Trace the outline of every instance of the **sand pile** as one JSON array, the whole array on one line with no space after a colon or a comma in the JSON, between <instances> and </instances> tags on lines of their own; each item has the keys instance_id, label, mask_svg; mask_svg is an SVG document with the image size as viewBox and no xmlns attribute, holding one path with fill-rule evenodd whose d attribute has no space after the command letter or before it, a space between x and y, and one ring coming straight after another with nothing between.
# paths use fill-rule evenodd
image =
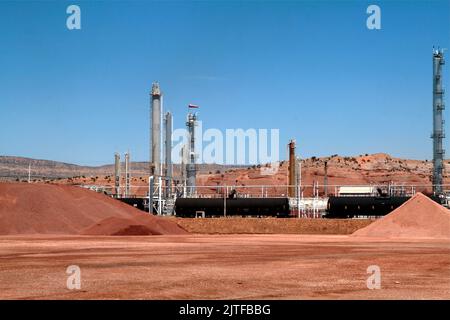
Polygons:
<instances>
[{"instance_id":1,"label":"sand pile","mask_svg":"<svg viewBox=\"0 0 450 320\"><path fill-rule=\"evenodd\" d=\"M368 226L353 233L354 236L371 237L404 238L425 238L450 239L450 210L440 205L421 193L417 193L416 195L392 212L384 217L376 221Z\"/></svg>"},{"instance_id":2,"label":"sand pile","mask_svg":"<svg viewBox=\"0 0 450 320\"><path fill-rule=\"evenodd\" d=\"M187 233L175 223L164 219L149 215L128 205L104 195L80 187L45 184L0 183L0 235L39 234L60 234L69 235L88 234L92 232L97 235L127 234L132 236L134 231L139 235L144 234L182 234Z\"/></svg>"},{"instance_id":3,"label":"sand pile","mask_svg":"<svg viewBox=\"0 0 450 320\"><path fill-rule=\"evenodd\" d=\"M143 216L133 219L114 217L107 218L101 221L81 232L84 235L160 235L167 234L166 228L166 224L173 224L173 222L166 221L162 221L164 224L155 224L154 219L148 219L148 216L142 215Z\"/></svg>"}]
</instances>

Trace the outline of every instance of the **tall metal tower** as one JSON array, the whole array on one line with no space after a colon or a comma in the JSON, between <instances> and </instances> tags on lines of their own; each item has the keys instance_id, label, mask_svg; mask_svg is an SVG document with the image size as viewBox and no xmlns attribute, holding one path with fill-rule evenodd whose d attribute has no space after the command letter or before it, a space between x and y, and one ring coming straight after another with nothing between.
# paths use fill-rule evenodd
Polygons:
<instances>
[{"instance_id":1,"label":"tall metal tower","mask_svg":"<svg viewBox=\"0 0 450 320\"><path fill-rule=\"evenodd\" d=\"M187 125L188 131L188 161L186 167L187 183L186 181L187 191L187 195L192 195L195 193L196 179L196 169L195 138L195 128L197 120L197 114L189 112L187 118L186 127Z\"/></svg>"},{"instance_id":2,"label":"tall metal tower","mask_svg":"<svg viewBox=\"0 0 450 320\"><path fill-rule=\"evenodd\" d=\"M151 121L150 132L150 175L162 176L161 167L161 124L162 102L162 94L158 82L154 82L152 85L151 97L150 116Z\"/></svg>"},{"instance_id":3,"label":"tall metal tower","mask_svg":"<svg viewBox=\"0 0 450 320\"><path fill-rule=\"evenodd\" d=\"M433 143L433 176L432 180L433 184L433 191L435 195L442 193L443 175L443 161L445 152L443 148L443 138L445 137L444 128L443 111L445 108L443 96L444 96L444 91L442 83L442 65L444 65L444 53L442 49L435 50L433 47L433 131L432 135Z\"/></svg>"},{"instance_id":4,"label":"tall metal tower","mask_svg":"<svg viewBox=\"0 0 450 320\"><path fill-rule=\"evenodd\" d=\"M172 116L171 112L167 112L164 119L165 129L165 170L166 184L166 188L165 193L168 198L171 193L172 179L172 170L173 172L171 155L172 149Z\"/></svg>"},{"instance_id":5,"label":"tall metal tower","mask_svg":"<svg viewBox=\"0 0 450 320\"><path fill-rule=\"evenodd\" d=\"M126 153L125 154L125 197L129 197L130 195L130 153L128 152Z\"/></svg>"},{"instance_id":6,"label":"tall metal tower","mask_svg":"<svg viewBox=\"0 0 450 320\"><path fill-rule=\"evenodd\" d=\"M116 198L119 198L120 196L120 174L121 176L120 169L120 155L119 153L115 153L115 163L114 167L115 183L115 194Z\"/></svg>"}]
</instances>

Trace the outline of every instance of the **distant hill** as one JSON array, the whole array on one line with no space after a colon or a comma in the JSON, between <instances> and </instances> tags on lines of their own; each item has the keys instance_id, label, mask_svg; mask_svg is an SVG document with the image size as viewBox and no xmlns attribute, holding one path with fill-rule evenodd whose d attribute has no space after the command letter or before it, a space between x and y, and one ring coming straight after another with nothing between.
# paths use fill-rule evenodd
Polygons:
<instances>
[{"instance_id":1,"label":"distant hill","mask_svg":"<svg viewBox=\"0 0 450 320\"><path fill-rule=\"evenodd\" d=\"M325 168L325 161L328 166L328 184L330 192L334 192L334 186L345 185L386 185L390 183L397 185L417 185L416 191L431 192L431 184L432 162L428 161L396 158L383 153L350 157L334 156L318 158L314 157L302 160L302 173L301 177L304 195L311 196L313 190L311 186L315 183L324 184ZM244 186L260 185L269 186L280 186L288 184L288 165L287 161L282 161L274 174L264 174L264 166L247 169L233 169L221 174L198 175L197 180L197 185L213 186L218 185L239 186L247 192ZM444 161L444 184L450 184L449 170L450 166L449 159ZM272 187L271 191L275 194L286 193L286 189Z\"/></svg>"},{"instance_id":2,"label":"distant hill","mask_svg":"<svg viewBox=\"0 0 450 320\"><path fill-rule=\"evenodd\" d=\"M27 179L29 166L31 166L31 175L32 179L39 179L46 178L50 179L76 177L83 176L105 176L114 175L114 164L98 166L83 166L55 161L12 156L0 156L0 179L6 180ZM199 173L214 173L218 171L223 171L232 168L239 168L248 166L235 166L211 164L200 164L198 167ZM149 162L131 162L131 173L135 176L148 176L149 166ZM174 171L175 175L179 174L180 165L174 165Z\"/></svg>"},{"instance_id":3,"label":"distant hill","mask_svg":"<svg viewBox=\"0 0 450 320\"><path fill-rule=\"evenodd\" d=\"M432 165L431 161L401 159L382 153L347 157L335 155L321 158L313 157L302 160L302 183L304 195L309 197L313 190L311 186L315 183L324 184L324 164L328 163L328 184L332 193L334 190L333 186L342 185L385 185L392 183L399 185L417 185L417 191L430 192ZM28 165L31 164L32 182L42 183L43 182L60 184L105 186L112 189L114 182L114 170L112 164L100 166L82 166L54 161L4 156L0 156L0 180L26 180L28 176ZM233 186L271 186L271 192L278 195L286 193L286 187L275 186L286 186L288 182L287 177L288 163L282 160L276 167L276 171L266 171L267 165L239 166L214 165L202 164L198 165L197 186L209 186L201 189L203 193L217 193L216 189L207 187L220 185ZM146 194L148 187L148 162L131 162L131 178L132 193L141 196ZM450 184L449 171L450 161L446 160L444 164L444 184ZM174 178L179 177L180 165L174 165ZM125 183L122 170L121 186ZM252 189L261 193L260 189Z\"/></svg>"}]
</instances>

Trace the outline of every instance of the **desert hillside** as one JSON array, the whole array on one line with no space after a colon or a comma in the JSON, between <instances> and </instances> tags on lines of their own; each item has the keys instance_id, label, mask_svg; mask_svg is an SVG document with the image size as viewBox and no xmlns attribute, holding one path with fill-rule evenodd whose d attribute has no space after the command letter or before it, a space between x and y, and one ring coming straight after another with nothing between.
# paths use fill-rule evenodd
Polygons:
<instances>
[{"instance_id":1,"label":"desert hillside","mask_svg":"<svg viewBox=\"0 0 450 320\"><path fill-rule=\"evenodd\" d=\"M381 153L369 155L362 155L354 157L344 157L336 155L322 158L313 157L302 161L302 180L305 196L310 195L312 191L311 185L316 182L322 185L324 181L325 160L328 164L328 177L329 191L334 192L334 185L387 184L391 182L400 185L408 185L429 186L431 182L431 175L432 163L428 161L412 160L396 158L386 154ZM0 175L5 180L27 180L28 164L31 163L33 181L61 184L81 184L113 186L114 182L113 173L113 165L107 165L96 167L87 167L51 161L12 157L0 157ZM287 185L287 173L288 165L287 161L282 161L274 168L267 165L243 166L236 167L219 165L199 165L199 173L197 179L197 186L210 186L201 189L202 193L215 193L219 192L214 186L221 185L238 186L240 192L260 194L260 189L252 186L269 185ZM132 193L138 195L146 195L148 182L147 175L148 162L132 162L131 178ZM267 194L286 194L286 188L279 187L271 187ZM446 173L450 164L449 160L445 161ZM444 182L449 183L449 176L445 173ZM179 175L179 166L175 166L175 175ZM418 188L418 191L428 192L428 188Z\"/></svg>"},{"instance_id":2,"label":"desert hillside","mask_svg":"<svg viewBox=\"0 0 450 320\"><path fill-rule=\"evenodd\" d=\"M84 166L49 160L45 160L11 156L0 156L0 179L5 180L23 180L28 179L29 166L31 169L31 178L37 180L52 180L64 178L83 177L89 177L113 175L114 168L114 164L107 164L99 166ZM149 162L131 162L131 173L135 176L148 176ZM246 166L227 166L215 164L202 164L197 166L200 173L216 172L218 170L224 170L228 168L238 168ZM179 175L180 169L179 165L174 165L174 173Z\"/></svg>"},{"instance_id":3,"label":"desert hillside","mask_svg":"<svg viewBox=\"0 0 450 320\"><path fill-rule=\"evenodd\" d=\"M302 161L302 186L312 186L315 182L323 186L325 173L325 162L328 162L328 179L329 191L334 192L332 185L352 185L383 184L394 183L398 185L406 185L429 186L431 182L432 163L428 161L412 160L395 158L383 153L348 157L334 156L322 158L310 158ZM271 170L265 170L267 166L255 166L245 169L230 169L226 173L208 174L199 175L198 184L210 186L219 185L232 185L241 187L255 185L288 185L287 175L288 162L281 162L274 174L270 174ZM304 187L305 196L312 193L312 187ZM445 168L447 173L450 161L445 160ZM449 175L445 174L444 179L445 184L449 182ZM275 193L283 193L282 188ZM418 188L425 192L430 191L426 189Z\"/></svg>"}]
</instances>

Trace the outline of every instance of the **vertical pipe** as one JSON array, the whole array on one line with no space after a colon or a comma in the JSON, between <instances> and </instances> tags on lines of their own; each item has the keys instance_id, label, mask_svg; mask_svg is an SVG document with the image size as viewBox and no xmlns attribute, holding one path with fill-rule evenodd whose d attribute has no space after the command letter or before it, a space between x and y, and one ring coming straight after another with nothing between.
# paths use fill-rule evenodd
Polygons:
<instances>
[{"instance_id":1,"label":"vertical pipe","mask_svg":"<svg viewBox=\"0 0 450 320\"><path fill-rule=\"evenodd\" d=\"M162 178L160 177L158 177L158 186L159 184L158 193L158 211L157 209L158 215L160 215L162 214L162 182Z\"/></svg>"},{"instance_id":2,"label":"vertical pipe","mask_svg":"<svg viewBox=\"0 0 450 320\"><path fill-rule=\"evenodd\" d=\"M227 215L226 199L227 197L227 189L228 189L225 185L224 193L223 191L224 197L224 217L228 216Z\"/></svg>"},{"instance_id":3,"label":"vertical pipe","mask_svg":"<svg viewBox=\"0 0 450 320\"><path fill-rule=\"evenodd\" d=\"M299 189L300 197L302 197L301 191L302 183L302 161L300 157L298 160L298 168L299 184L298 182L299 186Z\"/></svg>"},{"instance_id":4,"label":"vertical pipe","mask_svg":"<svg viewBox=\"0 0 450 320\"><path fill-rule=\"evenodd\" d=\"M125 154L125 197L129 197L130 195L130 153L128 152L126 153Z\"/></svg>"},{"instance_id":5,"label":"vertical pipe","mask_svg":"<svg viewBox=\"0 0 450 320\"><path fill-rule=\"evenodd\" d=\"M165 171L166 181L166 189L165 191L166 197L170 197L171 193L172 179L173 172L173 168L171 156L172 148L172 116L171 112L167 112L165 116L165 167L166 173Z\"/></svg>"},{"instance_id":6,"label":"vertical pipe","mask_svg":"<svg viewBox=\"0 0 450 320\"><path fill-rule=\"evenodd\" d=\"M443 162L445 151L444 151L442 142L444 137L443 120L443 111L445 108L443 96L444 92L442 84L442 65L445 63L444 60L443 50L440 49L436 50L433 49L433 132L432 136L433 142L433 191L436 196L442 193L443 175Z\"/></svg>"},{"instance_id":7,"label":"vertical pipe","mask_svg":"<svg viewBox=\"0 0 450 320\"><path fill-rule=\"evenodd\" d=\"M152 214L153 214L153 203L154 185L154 176L149 176L149 200L148 204L149 208L149 213Z\"/></svg>"},{"instance_id":8,"label":"vertical pipe","mask_svg":"<svg viewBox=\"0 0 450 320\"><path fill-rule=\"evenodd\" d=\"M115 164L114 168L115 184L115 197L118 198L120 197L120 155L119 153L115 153Z\"/></svg>"},{"instance_id":9,"label":"vertical pipe","mask_svg":"<svg viewBox=\"0 0 450 320\"><path fill-rule=\"evenodd\" d=\"M289 149L289 166L288 171L289 169L289 173L288 186L289 184L288 191L288 196L291 197L295 197L295 193L296 187L295 189L296 182L296 178L295 180L296 174L296 167L295 146L295 140L290 140L289 145L288 143Z\"/></svg>"},{"instance_id":10,"label":"vertical pipe","mask_svg":"<svg viewBox=\"0 0 450 320\"><path fill-rule=\"evenodd\" d=\"M324 164L324 196L327 197L328 195L328 161L325 161Z\"/></svg>"}]
</instances>

